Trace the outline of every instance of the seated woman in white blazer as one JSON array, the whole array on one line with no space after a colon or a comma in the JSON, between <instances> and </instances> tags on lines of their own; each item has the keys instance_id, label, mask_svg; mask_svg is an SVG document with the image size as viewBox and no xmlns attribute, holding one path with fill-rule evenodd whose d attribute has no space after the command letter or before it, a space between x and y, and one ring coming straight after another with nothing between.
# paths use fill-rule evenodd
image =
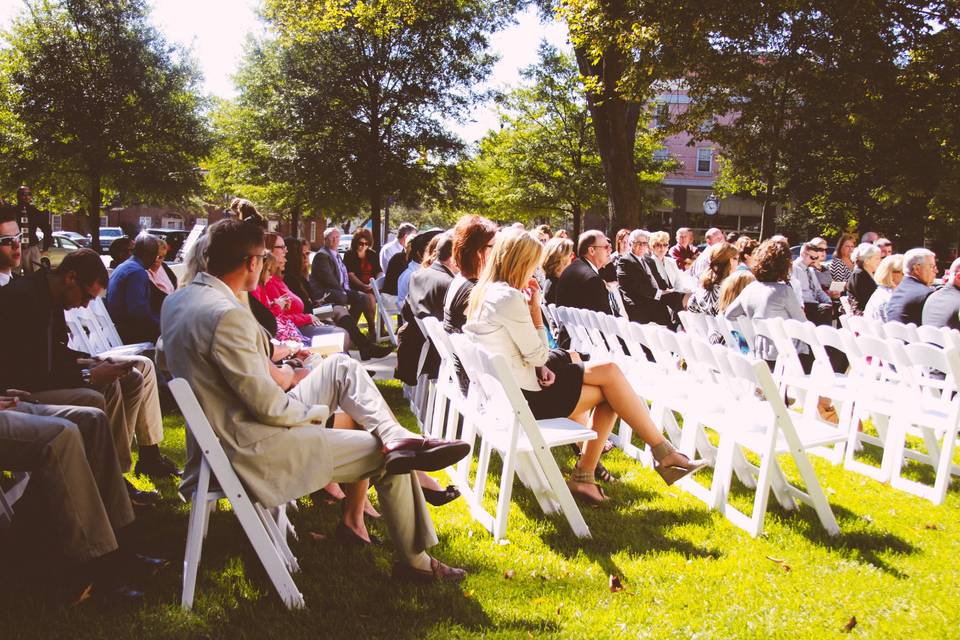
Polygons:
<instances>
[{"instance_id":1,"label":"seated woman in white blazer","mask_svg":"<svg viewBox=\"0 0 960 640\"><path fill-rule=\"evenodd\" d=\"M673 448L650 419L646 406L634 392L616 363L574 363L566 352L549 350L541 312L541 292L533 273L541 258L542 246L532 234L512 229L500 233L482 274L471 295L464 332L473 336L483 349L505 355L536 419L565 417L582 419L591 410L590 425L599 437L587 443L568 484L574 497L595 505L606 499L602 489L595 483L594 474L603 446L619 415L632 427L635 433L651 446L658 472L668 485L701 467Z\"/></svg>"}]
</instances>

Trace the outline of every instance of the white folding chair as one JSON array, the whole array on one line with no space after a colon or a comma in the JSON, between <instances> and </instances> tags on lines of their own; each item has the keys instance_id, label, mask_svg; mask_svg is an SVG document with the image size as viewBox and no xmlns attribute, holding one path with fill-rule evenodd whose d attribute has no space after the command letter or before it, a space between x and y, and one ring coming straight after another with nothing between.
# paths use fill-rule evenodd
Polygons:
<instances>
[{"instance_id":1,"label":"white folding chair","mask_svg":"<svg viewBox=\"0 0 960 640\"><path fill-rule=\"evenodd\" d=\"M935 345L942 348L946 348L948 346L952 346L945 331L938 327L927 325L921 325L916 328L918 341Z\"/></svg>"},{"instance_id":2,"label":"white folding chair","mask_svg":"<svg viewBox=\"0 0 960 640\"><path fill-rule=\"evenodd\" d=\"M905 324L898 321L889 321L881 325L883 335L888 338L899 340L905 344L919 341L918 327L912 323Z\"/></svg>"},{"instance_id":3,"label":"white folding chair","mask_svg":"<svg viewBox=\"0 0 960 640\"><path fill-rule=\"evenodd\" d=\"M4 525L5 520L8 524L13 522L14 512L13 505L21 498L27 487L30 478L30 474L26 472L13 472L12 475L14 482L12 486L5 491L0 488L0 525Z\"/></svg>"},{"instance_id":4,"label":"white folding chair","mask_svg":"<svg viewBox=\"0 0 960 640\"><path fill-rule=\"evenodd\" d=\"M788 410L765 362L749 358L729 349L716 349L717 357L725 357L734 376L726 379L729 391L730 410L723 414L718 432L720 437L712 488L712 506L722 512L729 520L755 537L762 532L770 491L784 509L794 510L798 499L813 507L824 529L831 536L839 534L839 527L815 472L805 452L812 447L832 445L845 437L841 431L819 421L804 420L798 427L796 415ZM759 465L752 467L756 479L752 512L748 515L738 510L728 501L737 449L751 451L759 457ZM784 454L791 455L807 491L790 484L783 472L777 457Z\"/></svg>"},{"instance_id":5,"label":"white folding chair","mask_svg":"<svg viewBox=\"0 0 960 640\"><path fill-rule=\"evenodd\" d=\"M284 531L263 506L251 500L235 472L187 381L180 377L169 382L169 388L184 416L186 424L202 455L198 482L191 501L184 561L183 589L181 603L184 608L190 609L193 603L198 569L210 514L218 499L224 498L228 500L246 535L281 599L288 608L304 608L305 602L290 574L300 569L286 542L287 524L282 508L276 510ZM210 490L211 476L215 478L222 490Z\"/></svg>"},{"instance_id":6,"label":"white folding chair","mask_svg":"<svg viewBox=\"0 0 960 640\"><path fill-rule=\"evenodd\" d=\"M544 513L562 513L576 536L583 538L591 536L589 530L563 478L551 452L552 448L595 439L597 433L567 418L535 420L505 358L501 355L492 355L479 348L464 334L450 335L450 343L471 380L468 403L459 409L476 428L476 435L481 441L474 484L464 483L460 490L474 517L499 541L506 537L514 474L532 491ZM503 464L495 514L490 514L483 505L491 453L494 449L502 456Z\"/></svg>"},{"instance_id":7,"label":"white folding chair","mask_svg":"<svg viewBox=\"0 0 960 640\"><path fill-rule=\"evenodd\" d=\"M893 472L893 451L889 446L891 422L897 417L901 409L901 403L909 403L908 387L901 382L901 371L895 367L893 349L903 347L897 342L864 334L840 333L845 342L854 382L856 399L844 459L844 468L851 470L884 483L888 482ZM865 443L882 449L881 467L876 467L856 458L855 454L862 449ZM856 423L869 417L877 436L859 430Z\"/></svg>"},{"instance_id":8,"label":"white folding chair","mask_svg":"<svg viewBox=\"0 0 960 640\"><path fill-rule=\"evenodd\" d=\"M393 345L397 346L396 329L394 322L395 317L398 326L401 313L396 297L392 295L381 292L384 280L384 275L370 281L370 282L377 306L375 318L375 340L379 342L381 338L381 326L385 327L390 340Z\"/></svg>"},{"instance_id":9,"label":"white folding chair","mask_svg":"<svg viewBox=\"0 0 960 640\"><path fill-rule=\"evenodd\" d=\"M902 413L892 422L887 444L891 452L890 477L891 486L924 498L937 505L943 503L953 475L960 475L960 468L952 462L960 425L960 390L957 385L960 380L960 352L955 348L942 349L935 346L918 342L902 346L906 359L897 359L897 368L903 374L902 382L910 388L910 402L901 404ZM935 478L932 486L902 476L902 464L904 457L933 467ZM925 445L926 453L906 447L906 435L920 435Z\"/></svg>"}]
</instances>

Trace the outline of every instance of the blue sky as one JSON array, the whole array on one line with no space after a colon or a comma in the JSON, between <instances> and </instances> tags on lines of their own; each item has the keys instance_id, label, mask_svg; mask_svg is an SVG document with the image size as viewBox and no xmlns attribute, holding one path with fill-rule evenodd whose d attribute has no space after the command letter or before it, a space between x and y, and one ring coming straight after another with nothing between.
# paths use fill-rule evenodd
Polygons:
<instances>
[{"instance_id":1,"label":"blue sky","mask_svg":"<svg viewBox=\"0 0 960 640\"><path fill-rule=\"evenodd\" d=\"M152 0L152 18L156 26L171 40L189 48L199 63L204 75L204 86L207 93L229 98L235 93L231 77L236 68L246 34L263 32L255 11L258 2L254 0ZM501 56L487 85L499 89L519 83L519 70L535 62L540 39L545 39L557 46L566 46L567 28L561 23L541 24L533 9L518 16L518 23L492 37L492 49ZM469 142L477 141L487 130L496 126L497 118L491 104L474 109L464 124L451 123L451 128ZM5 28L24 5L21 0L0 0L0 27Z\"/></svg>"}]
</instances>

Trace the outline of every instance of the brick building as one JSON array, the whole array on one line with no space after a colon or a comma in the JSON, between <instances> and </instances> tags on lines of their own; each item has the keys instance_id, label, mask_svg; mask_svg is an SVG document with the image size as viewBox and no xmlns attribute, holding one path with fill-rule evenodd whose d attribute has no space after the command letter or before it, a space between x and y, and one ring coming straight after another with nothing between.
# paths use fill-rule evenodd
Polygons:
<instances>
[{"instance_id":1,"label":"brick building","mask_svg":"<svg viewBox=\"0 0 960 640\"><path fill-rule=\"evenodd\" d=\"M686 225L701 233L710 227L718 227L726 232L735 231L756 236L759 232L762 203L750 197L732 196L719 200L719 212L711 217L704 213L704 203L713 193L713 186L718 174L717 160L718 149L716 144L708 140L691 143L692 137L688 132L667 136L662 147L655 152L654 157L661 160L674 159L679 161L680 167L665 177L660 188L663 203L655 207L655 214L651 228L676 229ZM662 127L686 111L691 101L681 81L667 84L655 97L653 127ZM709 127L713 123L704 123L703 127ZM768 229L773 221L768 220Z\"/></svg>"}]
</instances>

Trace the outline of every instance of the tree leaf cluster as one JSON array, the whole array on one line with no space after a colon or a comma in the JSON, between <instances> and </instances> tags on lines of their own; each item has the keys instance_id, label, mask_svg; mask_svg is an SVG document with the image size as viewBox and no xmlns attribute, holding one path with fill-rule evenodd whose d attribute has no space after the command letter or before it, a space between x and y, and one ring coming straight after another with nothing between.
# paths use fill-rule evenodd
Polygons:
<instances>
[{"instance_id":1,"label":"tree leaf cluster","mask_svg":"<svg viewBox=\"0 0 960 640\"><path fill-rule=\"evenodd\" d=\"M447 122L463 117L469 107L483 95L475 88L489 74L494 58L488 51L488 34L508 20L513 4L484 0L403 0L314 2L267 1L263 13L270 30L267 38L250 44L237 80L240 91L239 107L252 124L247 141L256 171L246 173L262 184L280 181L295 189L307 210L322 211L334 219L349 216L361 208L371 211L375 237L379 236L380 214L388 199L412 205L426 193L439 194L436 168L456 157L463 145L447 128Z\"/></svg>"},{"instance_id":2,"label":"tree leaf cluster","mask_svg":"<svg viewBox=\"0 0 960 640\"><path fill-rule=\"evenodd\" d=\"M182 203L200 190L202 177L196 169L200 158L210 153L212 140L202 110L205 105L197 86L200 77L195 65L184 52L169 44L148 21L147 5L141 0L84 1L80 0L30 0L4 37L6 46L0 54L0 69L4 87L1 120L11 125L0 138L3 149L2 179L7 188L24 181L32 182L50 203L64 205L84 203L94 236L104 196L126 202L145 200L162 203Z\"/></svg>"}]
</instances>

